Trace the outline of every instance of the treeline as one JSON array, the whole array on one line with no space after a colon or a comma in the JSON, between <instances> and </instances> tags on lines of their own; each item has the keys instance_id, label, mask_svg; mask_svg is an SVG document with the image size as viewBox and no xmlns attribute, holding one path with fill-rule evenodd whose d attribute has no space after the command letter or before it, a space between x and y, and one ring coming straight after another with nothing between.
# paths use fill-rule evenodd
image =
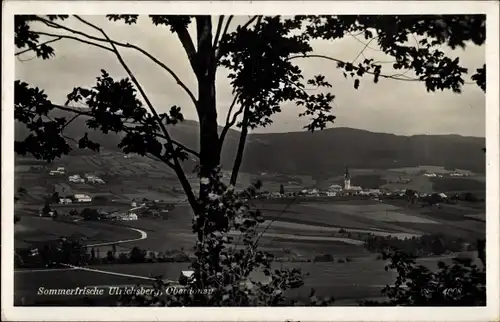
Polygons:
<instances>
[{"instance_id":1,"label":"treeline","mask_svg":"<svg viewBox=\"0 0 500 322\"><path fill-rule=\"evenodd\" d=\"M64 264L68 265L79 266L110 264L124 264L145 263L168 262L189 262L194 258L190 258L183 250L170 250L163 252L149 252L144 249L137 247L133 247L129 252L118 252L113 244L112 249L102 254L97 247L88 247L83 244L83 240L79 238L61 238L56 240L45 242L30 248L18 249L15 253L14 268L35 268L64 267Z\"/></svg>"},{"instance_id":2,"label":"treeline","mask_svg":"<svg viewBox=\"0 0 500 322\"><path fill-rule=\"evenodd\" d=\"M390 248L393 249L397 249L409 255L416 256L442 255L448 253L455 253L465 251L475 250L475 244L467 242L465 239L448 236L441 234L428 234L422 236L402 239L390 236L378 236L372 235L366 236L364 245L367 250L378 253L382 252Z\"/></svg>"}]
</instances>

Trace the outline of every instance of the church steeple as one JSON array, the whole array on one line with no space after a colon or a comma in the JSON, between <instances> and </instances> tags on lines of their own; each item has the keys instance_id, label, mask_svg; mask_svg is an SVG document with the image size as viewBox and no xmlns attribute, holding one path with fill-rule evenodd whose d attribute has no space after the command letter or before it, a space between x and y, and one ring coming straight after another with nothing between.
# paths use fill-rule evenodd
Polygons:
<instances>
[{"instance_id":1,"label":"church steeple","mask_svg":"<svg viewBox=\"0 0 500 322\"><path fill-rule=\"evenodd\" d=\"M344 189L349 190L351 186L350 185L350 175L348 167L346 167L346 169L344 177Z\"/></svg>"}]
</instances>

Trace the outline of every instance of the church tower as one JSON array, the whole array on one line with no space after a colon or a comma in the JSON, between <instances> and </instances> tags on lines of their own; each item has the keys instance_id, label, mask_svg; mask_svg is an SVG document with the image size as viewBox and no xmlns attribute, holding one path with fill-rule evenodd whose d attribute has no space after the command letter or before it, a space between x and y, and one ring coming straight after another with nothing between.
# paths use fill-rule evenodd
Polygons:
<instances>
[{"instance_id":1,"label":"church tower","mask_svg":"<svg viewBox=\"0 0 500 322\"><path fill-rule=\"evenodd\" d=\"M350 181L351 178L349 172L348 168L346 166L346 169L344 177L344 188L345 190L349 190L351 188Z\"/></svg>"}]
</instances>

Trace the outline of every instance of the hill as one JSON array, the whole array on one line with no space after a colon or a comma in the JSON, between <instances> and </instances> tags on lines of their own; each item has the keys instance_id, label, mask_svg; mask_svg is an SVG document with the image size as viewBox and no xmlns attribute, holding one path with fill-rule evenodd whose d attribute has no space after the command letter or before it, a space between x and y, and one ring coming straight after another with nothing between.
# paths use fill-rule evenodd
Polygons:
<instances>
[{"instance_id":1,"label":"hill","mask_svg":"<svg viewBox=\"0 0 500 322\"><path fill-rule=\"evenodd\" d=\"M450 169L457 168L480 173L485 173L485 155L481 150L485 145L485 138L467 137L456 135L426 135L404 136L347 128L333 128L312 133L302 132L256 134L249 134L241 171L254 174L263 172L272 173L306 175L321 177L337 174L347 166L354 168L388 169L392 168L425 165L443 166ZM122 136L113 133L105 135L100 132L88 130L85 125L85 117L77 118L65 131L65 135L77 139L85 132L89 132L89 138L101 144L104 151L119 151L117 146ZM198 149L198 122L188 120L170 128L171 136L175 139L190 147ZM239 131L230 130L227 135L222 155L222 166L228 169L233 162L239 137ZM23 125L16 123L15 132L16 140L20 140L28 134ZM58 111L54 116L64 116L64 112ZM72 153L83 153L76 150Z\"/></svg>"}]
</instances>

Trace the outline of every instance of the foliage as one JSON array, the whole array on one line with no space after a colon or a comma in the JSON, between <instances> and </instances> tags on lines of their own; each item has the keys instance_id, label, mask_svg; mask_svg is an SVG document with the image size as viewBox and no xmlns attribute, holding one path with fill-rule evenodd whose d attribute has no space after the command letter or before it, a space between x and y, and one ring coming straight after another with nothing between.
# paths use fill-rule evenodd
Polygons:
<instances>
[{"instance_id":1,"label":"foliage","mask_svg":"<svg viewBox=\"0 0 500 322\"><path fill-rule=\"evenodd\" d=\"M449 236L442 234L431 234L429 235L423 235L419 237L406 238L404 239L388 236L380 236L370 235L364 238L364 245L367 250L378 253L390 248L394 248L412 256L442 255L446 252L451 252L456 253L464 250L464 248L467 243L465 239Z\"/></svg>"},{"instance_id":2,"label":"foliage","mask_svg":"<svg viewBox=\"0 0 500 322\"><path fill-rule=\"evenodd\" d=\"M480 269L469 259L454 258L452 265L448 265L443 262L439 262L437 271L433 272L424 266L416 264L414 257L398 250L393 249L383 252L383 258L389 260L386 270L395 270L398 274L394 286L386 286L381 292L390 299L386 302L363 302L362 305L373 306L381 305L414 306L486 306L486 273L485 268Z\"/></svg>"},{"instance_id":3,"label":"foliage","mask_svg":"<svg viewBox=\"0 0 500 322\"><path fill-rule=\"evenodd\" d=\"M80 214L83 218L85 220L93 221L100 220L100 216L99 212L95 209L91 208L84 208Z\"/></svg>"},{"instance_id":4,"label":"foliage","mask_svg":"<svg viewBox=\"0 0 500 322\"><path fill-rule=\"evenodd\" d=\"M87 264L89 258L86 247L83 244L82 240L78 238L67 238L63 237L56 240L48 241L29 249L23 249L18 252L19 258L22 260L17 263L22 267L28 268L46 267L59 266L62 264L66 264L78 266L83 266Z\"/></svg>"},{"instance_id":5,"label":"foliage","mask_svg":"<svg viewBox=\"0 0 500 322\"><path fill-rule=\"evenodd\" d=\"M441 178L431 178L433 185L433 189L437 191L441 191L445 192L450 191L486 191L486 186L485 182L481 182L477 180L468 178L449 178L443 177Z\"/></svg>"},{"instance_id":6,"label":"foliage","mask_svg":"<svg viewBox=\"0 0 500 322\"><path fill-rule=\"evenodd\" d=\"M262 214L251 207L248 201L256 196L260 182L239 193L234 190L243 155L248 130L269 125L285 103L291 103L301 108L300 117L309 117L309 123L304 127L311 132L323 129L336 119L331 110L335 96L331 91L332 87L321 73L306 80L301 69L294 62L305 58L333 60L346 78L352 79L354 89L360 88L362 77L369 75L375 83L381 78L408 80L409 77L384 74L384 65L366 57L359 63L362 52L351 62L313 54L311 43L317 39L330 40L340 39L356 33L363 36L369 42L376 41L381 50L394 58L393 69L412 71L428 91L449 90L460 93L467 70L460 65L459 59L446 56L439 46L464 47L468 41L481 46L485 40L485 15L409 16L297 16L289 18L254 16L246 23L229 32L232 17L219 17L216 32L212 33L212 18L208 16L148 16L154 25L167 27L178 36L195 75L198 87L196 96L168 66L146 51L132 44L111 40L103 29L76 15L72 17L103 36L98 37L67 27L63 22L68 16L44 16L28 15L15 17L15 45L21 50L32 50L39 58L48 59L56 54L48 42L71 39L112 52L128 74L128 78L116 79L103 69L92 87L75 87L64 106L52 103L44 91L19 80L15 81L15 119L26 125L30 133L26 139L14 142L17 154L32 154L35 158L51 161L72 151L63 132L65 127L78 117L85 116L88 129L105 133L115 132L124 135L118 147L126 153L135 153L161 161L173 169L178 177L194 213L192 229L197 238L193 264L194 278L184 285L190 292L169 295L164 299L138 298L124 301L123 305L214 306L282 305L286 302L285 291L303 285L302 274L298 269L270 269L273 256L257 249L261 233L257 233L257 226L265 221ZM183 121L182 108L172 104L168 113L158 113L139 82L120 54L122 48L133 49L145 55L170 75L191 99L199 117L200 137L199 152L171 139L168 129ZM234 97L222 132L218 132L215 79L218 67L227 70ZM241 128L241 135L229 185L223 182L220 170L220 153L228 130L235 125ZM192 157L198 158L199 192L196 197L181 163ZM98 151L100 146L89 138L88 133L82 133L78 147ZM107 15L108 20L135 24L140 17L136 15ZM268 283L253 281L249 273L261 269L269 279ZM52 118L50 112L55 109L73 113L73 118ZM34 30L38 24L57 31L66 30L67 34L50 34ZM323 301L311 294L311 305L331 305L331 298ZM187 28L196 21L196 48ZM483 87L482 70L472 79ZM407 45L415 35L420 38L417 45ZM240 236L235 240L229 235L230 231L240 232ZM40 42L41 35L54 37L45 43ZM137 249L134 256L142 259L143 252ZM84 104L86 108L71 108L75 104ZM315 87L314 92L309 91L306 86Z\"/></svg>"},{"instance_id":7,"label":"foliage","mask_svg":"<svg viewBox=\"0 0 500 322\"><path fill-rule=\"evenodd\" d=\"M51 201L47 200L46 201L43 208L42 209L42 214L45 216L47 216L52 210L50 206L50 202Z\"/></svg>"},{"instance_id":8,"label":"foliage","mask_svg":"<svg viewBox=\"0 0 500 322\"><path fill-rule=\"evenodd\" d=\"M130 253L130 258L131 262L136 263L144 263L147 253L146 251L137 247L133 247Z\"/></svg>"}]
</instances>

